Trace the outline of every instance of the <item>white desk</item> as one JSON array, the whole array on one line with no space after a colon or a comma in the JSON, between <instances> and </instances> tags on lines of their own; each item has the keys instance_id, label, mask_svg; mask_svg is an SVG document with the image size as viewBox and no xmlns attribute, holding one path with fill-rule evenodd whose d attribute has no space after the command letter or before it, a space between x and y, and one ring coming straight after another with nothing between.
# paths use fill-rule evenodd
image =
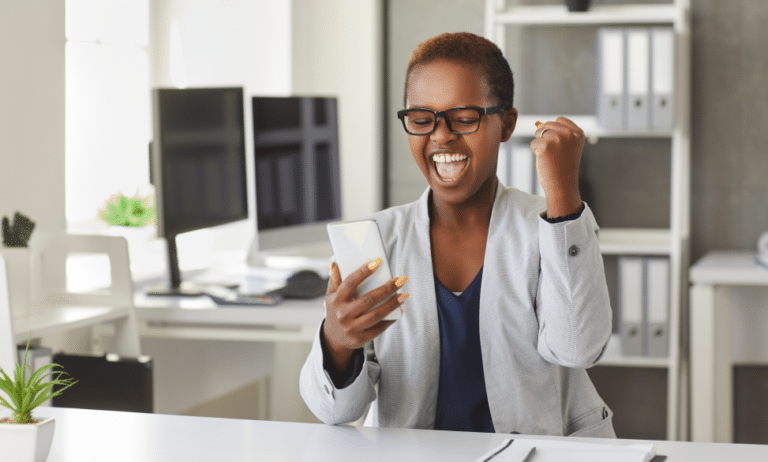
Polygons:
<instances>
[{"instance_id":1,"label":"white desk","mask_svg":"<svg viewBox=\"0 0 768 462\"><path fill-rule=\"evenodd\" d=\"M143 337L151 337L248 341L288 341L311 342L314 334L325 313L322 297L309 300L283 300L280 304L273 306L233 306L219 307L209 298L205 296L188 298L147 296L138 292L134 299L140 324L140 332Z\"/></svg>"},{"instance_id":2,"label":"white desk","mask_svg":"<svg viewBox=\"0 0 768 462\"><path fill-rule=\"evenodd\" d=\"M54 439L48 462L133 461L149 462L248 461L376 462L409 461L472 462L507 439L509 435L426 430L360 428L356 427L179 416L56 408L37 408L36 417L52 416L56 419ZM668 456L667 462L684 462L735 461L744 462L768 460L768 446L655 441L656 453ZM613 444L630 444L638 441L581 439L585 441Z\"/></svg>"},{"instance_id":3,"label":"white desk","mask_svg":"<svg viewBox=\"0 0 768 462\"><path fill-rule=\"evenodd\" d=\"M309 300L284 300L276 306L235 306L219 307L209 298L205 296L191 298L146 296L142 293L137 293L135 300L140 336L144 338L239 341L274 342L273 363L279 367L274 366L270 378L268 406L270 418L274 420L303 421L315 421L299 394L298 387L300 372L308 354L316 331L325 314L322 297Z\"/></svg>"},{"instance_id":4,"label":"white desk","mask_svg":"<svg viewBox=\"0 0 768 462\"><path fill-rule=\"evenodd\" d=\"M768 298L754 297L752 292L740 297L739 292L754 290L754 286L768 286L768 270L757 263L754 252L727 252L719 251L708 254L691 267L689 277L691 283L690 296L691 374L691 433L693 441L733 442L733 375L734 341L742 341L731 333L731 316L739 310L749 310L763 316L768 312Z\"/></svg>"}]
</instances>

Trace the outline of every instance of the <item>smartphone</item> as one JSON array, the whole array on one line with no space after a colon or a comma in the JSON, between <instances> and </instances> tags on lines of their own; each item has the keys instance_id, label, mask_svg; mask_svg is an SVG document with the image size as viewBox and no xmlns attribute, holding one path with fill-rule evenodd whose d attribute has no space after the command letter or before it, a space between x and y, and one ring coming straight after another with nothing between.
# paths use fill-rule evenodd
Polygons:
<instances>
[{"instance_id":1,"label":"smartphone","mask_svg":"<svg viewBox=\"0 0 768 462\"><path fill-rule=\"evenodd\" d=\"M327 229L330 241L342 280L363 265L377 258L381 258L382 262L378 269L359 285L355 295L360 296L388 282L392 277L391 271L386 256L380 232L377 223L373 220L354 221L328 224ZM395 309L383 319L388 320L398 320L402 314L401 309ZM375 306L381 305L392 297L390 297Z\"/></svg>"}]
</instances>

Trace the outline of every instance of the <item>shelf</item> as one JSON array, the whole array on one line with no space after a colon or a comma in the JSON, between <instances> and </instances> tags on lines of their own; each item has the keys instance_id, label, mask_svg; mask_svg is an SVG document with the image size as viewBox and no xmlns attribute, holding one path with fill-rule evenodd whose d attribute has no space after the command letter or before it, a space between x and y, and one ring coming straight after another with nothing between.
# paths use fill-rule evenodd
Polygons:
<instances>
[{"instance_id":1,"label":"shelf","mask_svg":"<svg viewBox=\"0 0 768 462\"><path fill-rule=\"evenodd\" d=\"M93 326L104 322L108 322L127 317L130 313L129 307L117 308L86 306L61 306L59 307L38 307L36 313L26 317L13 320L14 341L21 343L25 343L31 333L33 338L65 332L76 329Z\"/></svg>"},{"instance_id":2,"label":"shelf","mask_svg":"<svg viewBox=\"0 0 768 462\"><path fill-rule=\"evenodd\" d=\"M624 356L608 356L600 359L596 365L597 366L624 367L660 368L668 368L670 363L669 358L663 357L658 357Z\"/></svg>"},{"instance_id":3,"label":"shelf","mask_svg":"<svg viewBox=\"0 0 768 462\"><path fill-rule=\"evenodd\" d=\"M621 354L621 334L612 334L603 356L596 365L610 367L628 367L651 368L668 368L670 365L670 359L667 357L628 356Z\"/></svg>"},{"instance_id":4,"label":"shelf","mask_svg":"<svg viewBox=\"0 0 768 462\"><path fill-rule=\"evenodd\" d=\"M674 133L674 129L647 129L643 130L631 129L609 129L599 126L596 116L590 115L562 115L571 120L584 131L585 138L601 137L608 138L671 138ZM536 130L535 121L555 121L559 115L527 115L518 117L515 130L512 137L528 137L533 138Z\"/></svg>"},{"instance_id":5,"label":"shelf","mask_svg":"<svg viewBox=\"0 0 768 462\"><path fill-rule=\"evenodd\" d=\"M689 279L692 284L699 285L720 285L725 284L741 286L751 285L758 286L768 286L768 269L757 263L757 255L755 251L713 251L695 263L689 270Z\"/></svg>"},{"instance_id":6,"label":"shelf","mask_svg":"<svg viewBox=\"0 0 768 462\"><path fill-rule=\"evenodd\" d=\"M586 12L569 12L565 5L519 6L511 7L497 12L495 16L495 24L530 25L534 26L549 25L569 25L634 24L672 24L683 19L683 11L675 5L669 4L659 4L639 5L594 5Z\"/></svg>"},{"instance_id":7,"label":"shelf","mask_svg":"<svg viewBox=\"0 0 768 462\"><path fill-rule=\"evenodd\" d=\"M615 228L601 228L599 232L599 238L601 253L605 255L671 255L672 241L670 229L637 229L629 228L625 229Z\"/></svg>"}]
</instances>

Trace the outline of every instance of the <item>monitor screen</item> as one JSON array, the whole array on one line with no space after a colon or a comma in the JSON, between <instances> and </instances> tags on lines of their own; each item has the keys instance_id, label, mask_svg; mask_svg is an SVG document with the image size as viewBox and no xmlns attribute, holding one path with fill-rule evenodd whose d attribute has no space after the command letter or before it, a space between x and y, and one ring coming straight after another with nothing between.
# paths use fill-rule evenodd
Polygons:
<instances>
[{"instance_id":1,"label":"monitor screen","mask_svg":"<svg viewBox=\"0 0 768 462\"><path fill-rule=\"evenodd\" d=\"M248 219L243 88L193 88L189 89L155 89L153 93L153 109L154 139L152 145L152 175L155 186L158 235L167 239L170 280L170 295L179 295L180 278L175 241L176 234Z\"/></svg>"},{"instance_id":2,"label":"monitor screen","mask_svg":"<svg viewBox=\"0 0 768 462\"><path fill-rule=\"evenodd\" d=\"M196 88L192 89L156 89L155 96L154 178L156 183L159 234L166 237L190 231L242 220L248 218L245 156L243 98L243 88Z\"/></svg>"},{"instance_id":3,"label":"monitor screen","mask_svg":"<svg viewBox=\"0 0 768 462\"><path fill-rule=\"evenodd\" d=\"M341 219L337 105L337 98L329 97L252 97L258 243L259 250L271 250L304 245L319 240L326 240L325 223Z\"/></svg>"}]
</instances>

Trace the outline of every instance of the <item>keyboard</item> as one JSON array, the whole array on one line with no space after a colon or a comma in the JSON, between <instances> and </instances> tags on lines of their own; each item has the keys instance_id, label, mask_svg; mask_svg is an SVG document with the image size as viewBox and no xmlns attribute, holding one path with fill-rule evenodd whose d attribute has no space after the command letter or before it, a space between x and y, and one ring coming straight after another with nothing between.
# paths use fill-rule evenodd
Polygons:
<instances>
[{"instance_id":1,"label":"keyboard","mask_svg":"<svg viewBox=\"0 0 768 462\"><path fill-rule=\"evenodd\" d=\"M224 306L272 306L281 302L283 298L281 294L272 293L261 295L243 295L234 290L221 286L212 285L204 287L203 293L212 299L217 305Z\"/></svg>"}]
</instances>

